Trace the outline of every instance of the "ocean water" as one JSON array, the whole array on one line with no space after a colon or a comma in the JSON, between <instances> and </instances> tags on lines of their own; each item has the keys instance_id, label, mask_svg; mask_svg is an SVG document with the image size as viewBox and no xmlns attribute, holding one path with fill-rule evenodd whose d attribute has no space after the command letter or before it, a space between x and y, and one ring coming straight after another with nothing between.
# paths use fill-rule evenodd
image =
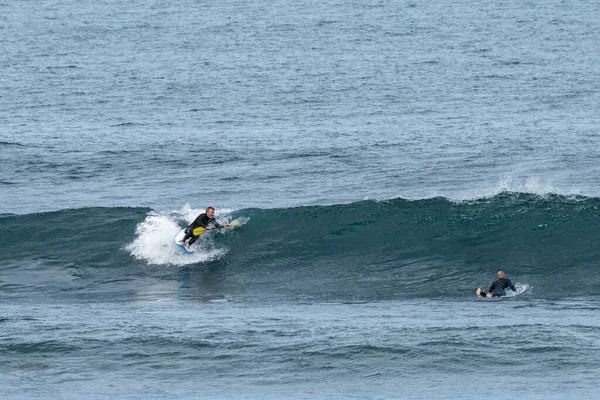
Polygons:
<instances>
[{"instance_id":1,"label":"ocean water","mask_svg":"<svg viewBox=\"0 0 600 400\"><path fill-rule=\"evenodd\" d=\"M449 1L292 2L106 1L41 0L0 3L0 397L14 399L52 398L385 399L478 399L485 397L532 399L596 398L600 361L600 249L600 67L600 9L595 2ZM203 234L191 256L174 246L172 237L211 204L221 222L241 221L241 228ZM501 268L525 294L486 301L475 296L476 287L487 288Z\"/></svg>"}]
</instances>

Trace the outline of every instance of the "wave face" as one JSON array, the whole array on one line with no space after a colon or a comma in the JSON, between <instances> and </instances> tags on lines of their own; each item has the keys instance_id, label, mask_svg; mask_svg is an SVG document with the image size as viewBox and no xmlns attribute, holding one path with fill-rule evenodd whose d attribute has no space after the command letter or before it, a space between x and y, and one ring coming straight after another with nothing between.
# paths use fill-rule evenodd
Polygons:
<instances>
[{"instance_id":1,"label":"wave face","mask_svg":"<svg viewBox=\"0 0 600 400\"><path fill-rule=\"evenodd\" d=\"M301 207L269 210L247 209L221 214L220 220L241 219L244 223L240 229L203 235L193 256L184 255L172 242L174 235L200 211L187 208L173 213L160 213L144 208L90 208L38 214L4 216L0 218L2 289L9 295L44 293L59 296L127 296L144 292L228 297L266 301L364 301L421 298L472 299L476 286L487 287L501 268L516 283L530 286L526 298L559 298L599 296L600 290L595 278L600 261L600 198L592 198L503 193L493 197L467 202L453 202L446 199L369 201L343 205Z\"/></svg>"}]
</instances>

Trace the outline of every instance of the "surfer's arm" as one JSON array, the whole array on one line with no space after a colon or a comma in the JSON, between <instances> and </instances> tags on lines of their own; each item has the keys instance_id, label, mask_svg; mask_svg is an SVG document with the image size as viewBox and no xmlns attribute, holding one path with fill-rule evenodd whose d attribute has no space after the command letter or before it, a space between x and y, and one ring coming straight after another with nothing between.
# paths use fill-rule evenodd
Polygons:
<instances>
[{"instance_id":1,"label":"surfer's arm","mask_svg":"<svg viewBox=\"0 0 600 400\"><path fill-rule=\"evenodd\" d=\"M228 224L222 224L224 225L219 224L214 218L210 220L209 223L213 225L215 228L220 229L224 228L228 226ZM208 228L205 229L212 229L212 227Z\"/></svg>"},{"instance_id":2,"label":"surfer's arm","mask_svg":"<svg viewBox=\"0 0 600 400\"><path fill-rule=\"evenodd\" d=\"M508 280L507 283L511 290L516 291L514 292L518 291L516 289L510 280Z\"/></svg>"}]
</instances>

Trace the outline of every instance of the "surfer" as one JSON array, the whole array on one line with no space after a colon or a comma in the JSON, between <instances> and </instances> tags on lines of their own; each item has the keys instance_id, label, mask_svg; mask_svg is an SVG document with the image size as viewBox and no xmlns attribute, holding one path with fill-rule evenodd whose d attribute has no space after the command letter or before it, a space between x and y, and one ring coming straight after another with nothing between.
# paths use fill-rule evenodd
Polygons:
<instances>
[{"instance_id":1,"label":"surfer","mask_svg":"<svg viewBox=\"0 0 600 400\"><path fill-rule=\"evenodd\" d=\"M510 279L508 279L503 271L498 271L497 275L498 279L492 283L488 292L487 293L480 288L477 289L476 294L481 296L490 298L491 297L500 297L506 295L505 289L509 288L516 292L516 290Z\"/></svg>"},{"instance_id":2,"label":"surfer","mask_svg":"<svg viewBox=\"0 0 600 400\"><path fill-rule=\"evenodd\" d=\"M178 243L185 246L188 249L199 237L205 230L211 230L214 228L222 229L228 226L228 224L224 224L222 225L216 222L214 218L215 211L214 207L208 207L205 212L199 215L186 229L184 238L180 241Z\"/></svg>"}]
</instances>

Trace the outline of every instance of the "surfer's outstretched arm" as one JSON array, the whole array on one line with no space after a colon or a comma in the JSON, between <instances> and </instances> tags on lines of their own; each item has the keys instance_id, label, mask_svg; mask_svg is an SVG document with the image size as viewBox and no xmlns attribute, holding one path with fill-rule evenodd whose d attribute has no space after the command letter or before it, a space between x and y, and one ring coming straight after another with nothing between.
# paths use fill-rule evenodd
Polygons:
<instances>
[{"instance_id":1,"label":"surfer's outstretched arm","mask_svg":"<svg viewBox=\"0 0 600 400\"><path fill-rule=\"evenodd\" d=\"M516 292L517 291L515 287L510 280L511 279L507 279L507 282L508 286L511 290Z\"/></svg>"}]
</instances>

